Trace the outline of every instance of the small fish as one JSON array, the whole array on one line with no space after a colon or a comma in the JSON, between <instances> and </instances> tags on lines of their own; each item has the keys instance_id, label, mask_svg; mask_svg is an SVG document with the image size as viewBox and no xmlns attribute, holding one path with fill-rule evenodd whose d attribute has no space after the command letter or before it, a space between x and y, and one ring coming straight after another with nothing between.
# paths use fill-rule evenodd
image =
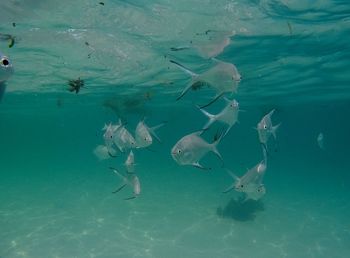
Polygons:
<instances>
[{"instance_id":1,"label":"small fish","mask_svg":"<svg viewBox=\"0 0 350 258\"><path fill-rule=\"evenodd\" d=\"M224 98L227 104L222 110L222 111L215 115L211 114L208 112L202 109L200 109L204 115L206 115L209 119L208 123L203 127L203 131L209 128L215 121L218 121L228 125L228 127L225 132L223 136L225 136L236 122L238 122L239 104L235 99L231 100Z\"/></svg>"},{"instance_id":2,"label":"small fish","mask_svg":"<svg viewBox=\"0 0 350 258\"><path fill-rule=\"evenodd\" d=\"M114 125L111 123L110 122L107 126L106 123L102 130L106 131L105 132L103 135L104 141L107 148L108 152L111 157L115 157L117 152L114 148L114 136L116 132L121 126L121 124L115 125Z\"/></svg>"},{"instance_id":3,"label":"small fish","mask_svg":"<svg viewBox=\"0 0 350 258\"><path fill-rule=\"evenodd\" d=\"M11 62L8 57L7 57L0 52L0 100L1 100L5 92L6 86L5 82L11 77L14 72L14 70Z\"/></svg>"},{"instance_id":4,"label":"small fish","mask_svg":"<svg viewBox=\"0 0 350 258\"><path fill-rule=\"evenodd\" d=\"M126 171L129 173L135 173L135 168L134 170L135 165L134 154L132 150L131 150L125 162Z\"/></svg>"},{"instance_id":5,"label":"small fish","mask_svg":"<svg viewBox=\"0 0 350 258\"><path fill-rule=\"evenodd\" d=\"M207 104L200 107L203 108L209 106L226 93L234 93L237 91L238 85L241 79L241 76L238 71L235 65L230 63L224 62L214 58L213 59L216 63L216 65L208 70L200 74L195 73L179 63L175 61L171 60L169 61L174 64L179 68L186 73L191 76L191 81L181 93L177 100L181 99L194 85L200 83L208 85L216 90L216 96Z\"/></svg>"},{"instance_id":6,"label":"small fish","mask_svg":"<svg viewBox=\"0 0 350 258\"><path fill-rule=\"evenodd\" d=\"M281 124L279 124L275 126L272 125L271 117L273 114L275 110L274 109L271 111L261 119L262 120L258 123L257 128L259 139L260 142L267 151L267 142L271 135L276 139L276 132L280 125Z\"/></svg>"},{"instance_id":7,"label":"small fish","mask_svg":"<svg viewBox=\"0 0 350 258\"><path fill-rule=\"evenodd\" d=\"M205 169L199 162L208 152L212 152L223 162L222 155L218 152L217 147L218 143L222 140L223 134L219 137L211 144L208 143L200 137L201 131L184 136L172 147L171 152L172 158L180 165L191 165L198 168Z\"/></svg>"},{"instance_id":8,"label":"small fish","mask_svg":"<svg viewBox=\"0 0 350 258\"><path fill-rule=\"evenodd\" d=\"M226 193L234 189L235 191L244 193L247 195L247 199L252 199L256 200L261 198L266 192L266 190L263 184L263 178L266 171L266 160L263 160L255 166L247 171L242 177L236 176L233 172L229 171L228 172L234 180L234 183L223 192Z\"/></svg>"},{"instance_id":9,"label":"small fish","mask_svg":"<svg viewBox=\"0 0 350 258\"><path fill-rule=\"evenodd\" d=\"M111 170L120 177L123 181L121 185L114 191L111 193L116 193L123 189L124 187L128 185L132 188L133 192L133 195L130 197L123 199L125 200L129 200L134 199L140 195L141 191L141 186L140 181L136 174L132 173L127 173L124 175L119 172L118 171L117 169L110 167Z\"/></svg>"},{"instance_id":10,"label":"small fish","mask_svg":"<svg viewBox=\"0 0 350 258\"><path fill-rule=\"evenodd\" d=\"M110 154L108 149L107 146L103 145L98 145L93 151L93 152L95 155L100 161L103 160L109 159L111 155Z\"/></svg>"},{"instance_id":11,"label":"small fish","mask_svg":"<svg viewBox=\"0 0 350 258\"><path fill-rule=\"evenodd\" d=\"M124 152L130 149L135 148L136 148L136 142L134 138L124 125L121 125L115 133L113 138L114 140L114 144L118 147L121 152Z\"/></svg>"},{"instance_id":12,"label":"small fish","mask_svg":"<svg viewBox=\"0 0 350 258\"><path fill-rule=\"evenodd\" d=\"M150 146L153 142L152 134L160 143L161 141L157 135L156 136L155 130L163 126L166 123L163 123L159 125L153 127L149 127L145 124L144 120L142 121L140 121L137 126L135 132L135 139L137 148L144 148Z\"/></svg>"},{"instance_id":13,"label":"small fish","mask_svg":"<svg viewBox=\"0 0 350 258\"><path fill-rule=\"evenodd\" d=\"M317 137L317 141L319 148L323 150L325 149L324 146L324 137L323 133L319 133L319 135Z\"/></svg>"}]
</instances>

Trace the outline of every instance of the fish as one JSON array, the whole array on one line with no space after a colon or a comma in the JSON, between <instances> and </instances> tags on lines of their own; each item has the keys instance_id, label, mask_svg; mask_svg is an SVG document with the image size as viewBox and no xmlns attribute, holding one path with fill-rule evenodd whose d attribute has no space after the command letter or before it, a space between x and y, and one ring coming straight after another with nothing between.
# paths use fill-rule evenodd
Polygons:
<instances>
[{"instance_id":1,"label":"fish","mask_svg":"<svg viewBox=\"0 0 350 258\"><path fill-rule=\"evenodd\" d=\"M262 181L266 171L267 166L265 158L255 166L247 171L242 177L236 176L232 171L228 170L227 171L234 180L234 183L222 192L226 193L232 190L234 190L238 192L242 192L246 194L246 200L249 199L257 200L261 198L266 192L265 186Z\"/></svg>"},{"instance_id":2,"label":"fish","mask_svg":"<svg viewBox=\"0 0 350 258\"><path fill-rule=\"evenodd\" d=\"M199 131L187 135L183 137L175 144L171 150L171 155L174 160L180 165L191 165L197 168L204 169L208 169L204 167L198 162L209 152L212 152L223 162L222 156L217 149L217 145L221 140L224 134L222 134L211 144L205 141L200 135L203 131Z\"/></svg>"},{"instance_id":3,"label":"fish","mask_svg":"<svg viewBox=\"0 0 350 258\"><path fill-rule=\"evenodd\" d=\"M108 146L102 145L98 145L94 150L93 152L97 158L101 161L101 160L105 160L109 158L110 158L110 153L107 147Z\"/></svg>"},{"instance_id":4,"label":"fish","mask_svg":"<svg viewBox=\"0 0 350 258\"><path fill-rule=\"evenodd\" d=\"M129 154L125 162L126 171L129 173L135 173L135 168L134 170L135 164L134 154L132 150L129 153Z\"/></svg>"},{"instance_id":5,"label":"fish","mask_svg":"<svg viewBox=\"0 0 350 258\"><path fill-rule=\"evenodd\" d=\"M140 195L141 191L141 186L140 181L136 174L134 173L128 173L128 172L124 175L119 172L116 168L111 167L109 168L123 180L122 184L114 191L111 193L117 193L124 188L124 187L129 186L132 188L133 194L132 196L124 199L125 200L129 200L137 198Z\"/></svg>"},{"instance_id":6,"label":"fish","mask_svg":"<svg viewBox=\"0 0 350 258\"><path fill-rule=\"evenodd\" d=\"M258 133L259 141L262 145L265 150L267 151L267 143L271 135L276 139L276 132L279 127L282 124L279 124L275 126L273 126L271 119L271 117L273 114L275 110L276 109L272 109L268 114L264 116L258 124L256 130L257 128Z\"/></svg>"},{"instance_id":7,"label":"fish","mask_svg":"<svg viewBox=\"0 0 350 258\"><path fill-rule=\"evenodd\" d=\"M108 151L108 153L111 157L115 157L117 151L114 148L114 135L115 133L121 125L112 125L112 123L107 124L109 125L105 124L102 130L106 131L105 132L103 135L105 145Z\"/></svg>"},{"instance_id":8,"label":"fish","mask_svg":"<svg viewBox=\"0 0 350 258\"><path fill-rule=\"evenodd\" d=\"M160 138L156 135L155 130L156 130L164 125L166 123L163 123L153 127L149 127L145 124L144 119L138 123L135 132L135 139L137 148L144 148L150 146L153 142L152 134L159 142L161 142Z\"/></svg>"},{"instance_id":9,"label":"fish","mask_svg":"<svg viewBox=\"0 0 350 258\"><path fill-rule=\"evenodd\" d=\"M323 133L319 133L317 137L317 143L320 149L324 150L325 149L324 146L324 137Z\"/></svg>"},{"instance_id":10,"label":"fish","mask_svg":"<svg viewBox=\"0 0 350 258\"><path fill-rule=\"evenodd\" d=\"M231 100L224 98L227 104L219 113L215 115L208 112L203 109L200 109L203 114L209 118L208 122L206 124L202 129L202 130L206 130L207 129L216 121L218 121L228 125L228 127L225 132L223 136L225 136L236 122L238 122L239 106L239 104L235 99Z\"/></svg>"},{"instance_id":11,"label":"fish","mask_svg":"<svg viewBox=\"0 0 350 258\"><path fill-rule=\"evenodd\" d=\"M182 98L195 84L200 83L206 84L216 90L216 94L214 98L208 103L199 108L203 108L209 106L226 93L233 93L237 92L238 85L241 80L241 76L238 71L235 65L230 63L224 62L214 58L211 59L215 61L216 65L204 72L200 74L198 74L190 70L181 64L173 60L169 61L174 64L179 68L186 73L191 76L191 80L189 84L185 88L177 99L178 100Z\"/></svg>"},{"instance_id":12,"label":"fish","mask_svg":"<svg viewBox=\"0 0 350 258\"><path fill-rule=\"evenodd\" d=\"M122 153L130 149L135 148L136 148L136 142L134 138L124 125L120 125L114 134L113 139L114 143ZM122 123L120 122L119 122L120 124Z\"/></svg>"},{"instance_id":13,"label":"fish","mask_svg":"<svg viewBox=\"0 0 350 258\"><path fill-rule=\"evenodd\" d=\"M14 71L14 69L12 63L8 57L4 55L0 52L0 100L2 99L6 89L6 81L13 75Z\"/></svg>"}]
</instances>

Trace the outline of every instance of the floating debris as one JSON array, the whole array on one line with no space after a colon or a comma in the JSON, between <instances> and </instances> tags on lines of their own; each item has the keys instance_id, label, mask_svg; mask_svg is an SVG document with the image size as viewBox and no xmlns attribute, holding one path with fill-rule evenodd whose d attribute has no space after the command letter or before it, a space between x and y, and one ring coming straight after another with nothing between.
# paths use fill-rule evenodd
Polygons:
<instances>
[{"instance_id":1,"label":"floating debris","mask_svg":"<svg viewBox=\"0 0 350 258\"><path fill-rule=\"evenodd\" d=\"M76 94L79 93L80 90L83 86L84 88L84 80L80 79L80 77L76 80L70 80L69 79L68 84L70 88L68 90L71 92L75 92Z\"/></svg>"},{"instance_id":2,"label":"floating debris","mask_svg":"<svg viewBox=\"0 0 350 258\"><path fill-rule=\"evenodd\" d=\"M104 6L105 5L104 2L99 2L100 5Z\"/></svg>"}]
</instances>

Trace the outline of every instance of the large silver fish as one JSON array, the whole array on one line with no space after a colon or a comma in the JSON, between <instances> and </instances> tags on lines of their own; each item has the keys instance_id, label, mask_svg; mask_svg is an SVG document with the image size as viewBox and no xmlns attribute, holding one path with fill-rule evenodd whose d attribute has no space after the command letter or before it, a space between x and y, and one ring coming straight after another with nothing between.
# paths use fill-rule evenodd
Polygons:
<instances>
[{"instance_id":1,"label":"large silver fish","mask_svg":"<svg viewBox=\"0 0 350 258\"><path fill-rule=\"evenodd\" d=\"M139 178L137 177L135 173L128 173L128 172L124 175L120 173L117 169L111 167L109 168L123 180L122 184L114 191L111 193L116 193L123 189L124 187L128 185L129 186L132 188L133 194L132 196L124 199L125 200L130 200L135 198L139 196L141 192L141 186Z\"/></svg>"},{"instance_id":2,"label":"large silver fish","mask_svg":"<svg viewBox=\"0 0 350 258\"><path fill-rule=\"evenodd\" d=\"M134 138L131 134L125 127L124 125L121 125L115 133L113 137L114 142L121 152L124 152L130 149L135 148L136 148L136 142Z\"/></svg>"},{"instance_id":3,"label":"large silver fish","mask_svg":"<svg viewBox=\"0 0 350 258\"><path fill-rule=\"evenodd\" d=\"M178 100L184 96L193 86L199 83L208 85L216 90L216 96L207 104L200 107L203 108L213 103L223 95L226 93L233 93L237 91L238 85L241 79L241 76L238 71L235 65L230 63L225 62L215 59L211 59L216 62L216 65L204 72L200 74L195 73L176 61L170 60L170 62L174 64L186 73L191 76L191 81L182 92L180 96L176 99Z\"/></svg>"},{"instance_id":4,"label":"large silver fish","mask_svg":"<svg viewBox=\"0 0 350 258\"><path fill-rule=\"evenodd\" d=\"M266 161L265 159L250 169L241 177L236 176L232 171L228 171L231 176L234 180L234 183L223 192L226 193L233 190L238 192L242 192L246 194L246 199L250 199L257 200L261 198L266 192L266 190L263 184L263 178L265 174L266 170Z\"/></svg>"},{"instance_id":5,"label":"large silver fish","mask_svg":"<svg viewBox=\"0 0 350 258\"><path fill-rule=\"evenodd\" d=\"M276 132L280 125L280 124L273 126L271 119L271 117L273 114L275 110L273 108L273 110L268 113L268 114L264 116L258 124L257 127L258 134L260 143L264 146L265 150L267 150L267 143L271 135L276 139Z\"/></svg>"},{"instance_id":6,"label":"large silver fish","mask_svg":"<svg viewBox=\"0 0 350 258\"><path fill-rule=\"evenodd\" d=\"M14 71L11 61L4 55L0 52L0 100L1 100L4 94L6 89L6 85L5 83L12 75Z\"/></svg>"},{"instance_id":7,"label":"large silver fish","mask_svg":"<svg viewBox=\"0 0 350 258\"><path fill-rule=\"evenodd\" d=\"M149 146L153 143L153 139L152 134L160 143L160 140L158 136L156 135L155 130L159 128L165 124L163 122L162 124L152 127L148 127L143 120L139 122L135 130L135 139L137 148L144 148Z\"/></svg>"},{"instance_id":8,"label":"large silver fish","mask_svg":"<svg viewBox=\"0 0 350 258\"><path fill-rule=\"evenodd\" d=\"M221 154L218 152L217 147L218 144L222 138L223 134L214 141L214 142L210 144L200 137L201 131L184 136L172 147L171 152L172 158L180 165L190 165L194 166L198 168L205 169L199 162L208 152L213 152L222 162L223 160Z\"/></svg>"},{"instance_id":9,"label":"large silver fish","mask_svg":"<svg viewBox=\"0 0 350 258\"><path fill-rule=\"evenodd\" d=\"M228 127L225 132L223 136L225 136L236 122L238 121L239 105L239 104L235 99L231 100L224 98L227 103L227 104L222 110L222 111L215 115L208 112L202 109L200 109L204 115L205 115L210 119L207 123L203 128L203 130L205 130L211 126L215 121L218 121L228 125Z\"/></svg>"}]
</instances>

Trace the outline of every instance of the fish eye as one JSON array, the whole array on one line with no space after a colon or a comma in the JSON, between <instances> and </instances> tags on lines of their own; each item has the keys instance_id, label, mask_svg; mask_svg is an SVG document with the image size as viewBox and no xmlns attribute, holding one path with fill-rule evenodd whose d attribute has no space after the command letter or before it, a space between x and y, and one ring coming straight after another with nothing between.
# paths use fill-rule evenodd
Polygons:
<instances>
[{"instance_id":1,"label":"fish eye","mask_svg":"<svg viewBox=\"0 0 350 258\"><path fill-rule=\"evenodd\" d=\"M8 59L4 58L1 60L1 64L5 67L9 66L10 63L9 63Z\"/></svg>"},{"instance_id":2,"label":"fish eye","mask_svg":"<svg viewBox=\"0 0 350 258\"><path fill-rule=\"evenodd\" d=\"M243 188L245 186L242 184L241 183L240 188Z\"/></svg>"},{"instance_id":3,"label":"fish eye","mask_svg":"<svg viewBox=\"0 0 350 258\"><path fill-rule=\"evenodd\" d=\"M178 153L181 153L181 150L179 148Z\"/></svg>"},{"instance_id":4,"label":"fish eye","mask_svg":"<svg viewBox=\"0 0 350 258\"><path fill-rule=\"evenodd\" d=\"M267 129L267 126L265 125L262 127L265 129Z\"/></svg>"}]
</instances>

